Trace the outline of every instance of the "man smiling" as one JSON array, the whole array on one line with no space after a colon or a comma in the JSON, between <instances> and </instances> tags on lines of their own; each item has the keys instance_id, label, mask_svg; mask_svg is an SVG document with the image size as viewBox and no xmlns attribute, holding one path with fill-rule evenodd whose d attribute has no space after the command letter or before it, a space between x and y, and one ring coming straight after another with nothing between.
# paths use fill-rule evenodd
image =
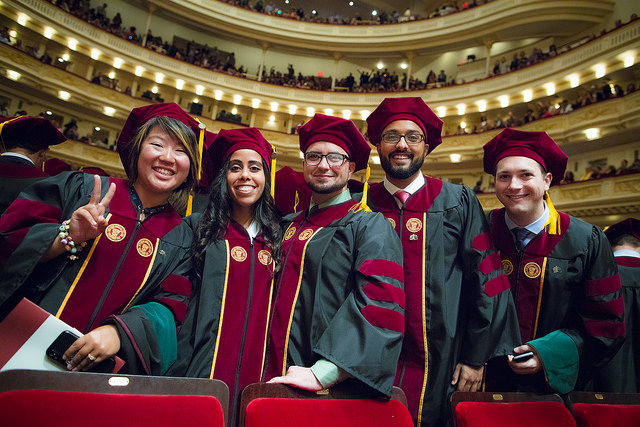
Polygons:
<instances>
[{"instance_id":1,"label":"man smiling","mask_svg":"<svg viewBox=\"0 0 640 427\"><path fill-rule=\"evenodd\" d=\"M502 391L512 390L546 392L550 390L562 394L581 389L592 374L594 366L601 364L614 354L622 343L625 331L621 286L615 260L604 233L597 227L555 210L547 192L551 186L563 179L568 157L545 132L526 132L507 128L484 146L484 170L495 176L495 194L505 208L490 212L491 235L499 250L515 301L522 344L513 349L514 354L533 352L533 357L518 362L512 355L492 361L487 370L487 382L490 388Z\"/></svg>"},{"instance_id":2,"label":"man smiling","mask_svg":"<svg viewBox=\"0 0 640 427\"><path fill-rule=\"evenodd\" d=\"M481 206L471 189L422 175L421 170L426 156L441 143L442 122L419 97L405 98L386 98L367 119L369 140L376 146L386 176L384 181L371 186L369 201L372 210L383 213L393 225L402 242L405 280L406 308L405 336L395 384L403 389L407 396L409 409L417 426L445 426L451 422L448 395L454 390L477 391L481 384L484 364L492 354L506 354L517 341L517 330L507 328L515 314L507 292L508 282L502 271L499 259L488 238L488 228Z\"/></svg>"},{"instance_id":3,"label":"man smiling","mask_svg":"<svg viewBox=\"0 0 640 427\"><path fill-rule=\"evenodd\" d=\"M352 199L347 183L353 172L367 168L370 147L354 124L348 120L317 114L299 130L300 147L304 154L303 171L305 180L312 193L310 210L287 216L282 251L284 255L275 298L274 315L271 327L267 380L318 391L350 377L382 394L390 397L404 329L404 301L401 245L390 224L382 215L370 212L364 203Z\"/></svg>"}]
</instances>

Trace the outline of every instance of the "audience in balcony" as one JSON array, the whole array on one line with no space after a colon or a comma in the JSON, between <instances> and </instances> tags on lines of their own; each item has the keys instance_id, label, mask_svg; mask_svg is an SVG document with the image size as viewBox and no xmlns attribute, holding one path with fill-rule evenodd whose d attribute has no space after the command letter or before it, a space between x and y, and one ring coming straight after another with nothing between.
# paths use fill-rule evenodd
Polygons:
<instances>
[{"instance_id":1,"label":"audience in balcony","mask_svg":"<svg viewBox=\"0 0 640 427\"><path fill-rule=\"evenodd\" d=\"M150 29L145 37L144 46L156 52L218 72L222 72L239 77L247 77L245 67L236 68L236 60L234 52L219 52L216 47L209 48L207 44L202 45L194 41L188 42L185 47L176 47L176 37L173 42L163 41L161 37L153 37ZM335 87L341 88L348 87L350 92L367 93L425 90L430 88L456 84L456 79L451 79L448 83L444 69L436 77L431 71L424 82L409 75L409 85L405 74L401 81L396 75L387 80L385 72L361 73L359 87L350 82L354 77L336 78ZM136 27L131 26L126 29L122 25L122 17L118 11L111 21L106 15L107 4L91 9L89 0L48 0L66 11L100 28L137 44L143 44L143 38L136 33ZM523 51L509 63L503 56L496 64L490 76L497 76L530 66L557 55L558 51L555 44L551 44L547 53L536 47L529 56ZM304 89L323 90L332 90L330 78L326 77L322 81L313 76L304 76L300 73L297 78L277 71L260 81L273 84ZM265 6L260 0L253 6L246 0L219 0L236 6L272 15L283 16L293 19L334 24L341 23L339 19L323 20L315 16L311 18L300 9L294 9L288 15L271 4ZM461 10L454 1L435 12L429 17L442 16L442 10L457 12ZM395 10L389 15L383 14L385 23L397 23L400 16ZM475 2L465 2L462 10L479 5ZM584 103L591 102L586 94ZM584 39L589 41L594 37Z\"/></svg>"}]
</instances>

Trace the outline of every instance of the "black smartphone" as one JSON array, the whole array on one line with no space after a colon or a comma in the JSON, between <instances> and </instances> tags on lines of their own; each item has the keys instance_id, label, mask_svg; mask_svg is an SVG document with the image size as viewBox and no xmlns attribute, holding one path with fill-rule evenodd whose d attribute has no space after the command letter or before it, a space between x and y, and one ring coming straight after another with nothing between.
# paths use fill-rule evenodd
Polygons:
<instances>
[{"instance_id":1,"label":"black smartphone","mask_svg":"<svg viewBox=\"0 0 640 427\"><path fill-rule=\"evenodd\" d=\"M523 362L533 357L534 353L530 351L531 352L527 352L518 354L514 354L513 361L518 363L519 362Z\"/></svg>"},{"instance_id":2,"label":"black smartphone","mask_svg":"<svg viewBox=\"0 0 640 427\"><path fill-rule=\"evenodd\" d=\"M62 358L67 349L80 337L68 329L60 333L60 334L46 350L46 355L52 360L66 368L66 362ZM93 366L89 371L93 372L108 373L112 372L115 366L115 359L111 357Z\"/></svg>"}]
</instances>

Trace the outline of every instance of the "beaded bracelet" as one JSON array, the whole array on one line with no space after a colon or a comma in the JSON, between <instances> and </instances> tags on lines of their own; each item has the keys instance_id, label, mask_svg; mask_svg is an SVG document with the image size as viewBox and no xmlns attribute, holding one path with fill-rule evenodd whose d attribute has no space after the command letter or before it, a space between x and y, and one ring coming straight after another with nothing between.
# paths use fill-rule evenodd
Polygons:
<instances>
[{"instance_id":1,"label":"beaded bracelet","mask_svg":"<svg viewBox=\"0 0 640 427\"><path fill-rule=\"evenodd\" d=\"M82 251L86 245L86 242L83 242L77 245L77 247L75 243L69 234L70 220L65 220L59 228L60 232L58 236L60 237L62 244L65 248L71 254L67 257L71 260L75 260L79 258L75 254Z\"/></svg>"}]
</instances>

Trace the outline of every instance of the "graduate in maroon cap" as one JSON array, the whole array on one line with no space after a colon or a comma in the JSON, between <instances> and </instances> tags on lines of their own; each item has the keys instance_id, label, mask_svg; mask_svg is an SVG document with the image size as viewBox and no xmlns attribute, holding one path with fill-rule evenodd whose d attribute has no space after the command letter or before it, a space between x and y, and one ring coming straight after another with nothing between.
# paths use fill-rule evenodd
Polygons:
<instances>
[{"instance_id":1,"label":"graduate in maroon cap","mask_svg":"<svg viewBox=\"0 0 640 427\"><path fill-rule=\"evenodd\" d=\"M50 146L63 143L67 139L46 119L27 116L22 116L11 118L0 118L0 179L0 216L23 189L43 178L48 176L43 170L43 163Z\"/></svg>"},{"instance_id":2,"label":"graduate in maroon cap","mask_svg":"<svg viewBox=\"0 0 640 427\"><path fill-rule=\"evenodd\" d=\"M310 209L285 217L282 265L278 278L270 333L266 380L289 384L304 389L317 391L345 380L366 386L373 394L390 396L404 328L404 301L400 243L388 221L380 214L370 212L363 200L354 200L348 189L348 181L353 172L367 168L370 147L352 121L317 114L299 130L300 147L304 155L303 168L304 179L311 192Z\"/></svg>"},{"instance_id":3,"label":"graduate in maroon cap","mask_svg":"<svg viewBox=\"0 0 640 427\"><path fill-rule=\"evenodd\" d=\"M395 384L403 389L407 397L409 410L417 426L446 426L452 422L448 397L453 390L476 391L481 387L484 363L495 354L507 354L517 342L517 328L508 328L508 318L515 316L509 294L502 291L508 288L508 282L502 271L498 256L488 237L488 227L481 206L472 190L465 186L451 184L422 174L421 170L425 157L441 143L442 122L420 97L386 98L367 119L369 141L376 146L385 175L385 181L371 185L367 202L372 210L380 212L391 222L402 242L406 297L405 332L402 354L399 361Z\"/></svg>"},{"instance_id":4,"label":"graduate in maroon cap","mask_svg":"<svg viewBox=\"0 0 640 427\"><path fill-rule=\"evenodd\" d=\"M548 193L549 187L563 178L568 158L546 132L530 132L506 129L484 146L484 170L495 177L496 196L505 207L489 213L492 239L498 247L514 298L522 343L513 349L514 355L532 352L532 357L519 360L512 355L494 360L487 368L487 386L494 390L505 391L509 390L566 393L584 388L594 369L613 355L624 339L625 329L623 314L624 306L616 263L606 236L598 227L555 210Z\"/></svg>"},{"instance_id":5,"label":"graduate in maroon cap","mask_svg":"<svg viewBox=\"0 0 640 427\"><path fill-rule=\"evenodd\" d=\"M618 267L622 288L625 310L626 338L622 346L610 362L597 371L593 383L588 389L601 392L632 393L640 393L640 366L637 362L640 358L640 304L640 220L633 218L628 218L606 228L604 232L612 248Z\"/></svg>"},{"instance_id":6,"label":"graduate in maroon cap","mask_svg":"<svg viewBox=\"0 0 640 427\"><path fill-rule=\"evenodd\" d=\"M0 307L4 315L25 296L85 334L64 353L70 370L87 370L116 353L126 361L125 372L158 375L165 371L176 357L176 329L183 319L191 286L187 278L178 274L181 261L188 257L192 234L190 229L179 227L183 219L176 211L184 209L189 192L196 184L199 161L197 138L200 133L200 125L176 104L157 104L134 109L127 120L118 140L118 148L129 180L87 174L80 172L64 172L36 183L10 206L0 220L0 231L7 236L0 250Z\"/></svg>"},{"instance_id":7,"label":"graduate in maroon cap","mask_svg":"<svg viewBox=\"0 0 640 427\"><path fill-rule=\"evenodd\" d=\"M202 214L197 213L188 218L195 228L195 241L192 252L194 289L178 340L178 358L166 375L220 379L224 381L230 392L229 426L236 425L237 410L241 391L248 384L260 381L264 365L271 297L273 292L275 260L279 259L282 233L271 195L271 172L274 149L255 127L219 131L206 153L206 163L213 168L207 174L214 177L210 190L209 203Z\"/></svg>"}]
</instances>

